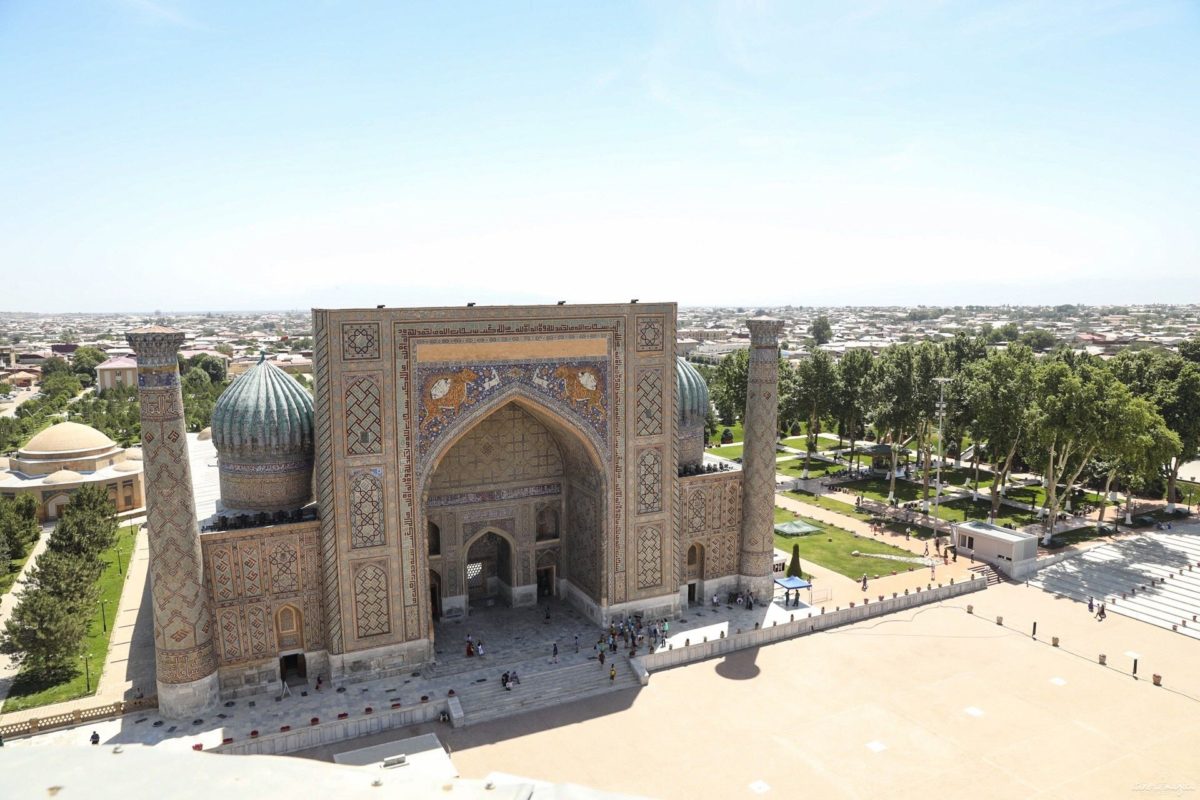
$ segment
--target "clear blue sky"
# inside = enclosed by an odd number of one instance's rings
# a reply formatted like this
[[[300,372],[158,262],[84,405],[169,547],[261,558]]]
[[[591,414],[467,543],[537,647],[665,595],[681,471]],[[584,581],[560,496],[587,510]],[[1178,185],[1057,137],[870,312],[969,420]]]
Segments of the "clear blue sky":
[[[0,310],[222,309],[467,302],[676,300],[684,304],[780,304],[1064,302],[1200,302],[1200,3],[1153,0],[985,2],[635,2],[453,3],[149,0],[6,0],[0,14]]]

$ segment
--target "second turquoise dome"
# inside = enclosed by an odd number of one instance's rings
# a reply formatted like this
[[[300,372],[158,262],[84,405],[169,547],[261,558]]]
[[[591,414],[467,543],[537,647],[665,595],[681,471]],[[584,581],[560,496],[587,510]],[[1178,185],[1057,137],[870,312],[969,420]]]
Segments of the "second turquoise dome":
[[[232,382],[216,402],[212,416],[212,439],[219,452],[252,450],[277,451],[311,450],[313,441],[313,406],[311,396],[297,381],[271,362],[261,361]]]

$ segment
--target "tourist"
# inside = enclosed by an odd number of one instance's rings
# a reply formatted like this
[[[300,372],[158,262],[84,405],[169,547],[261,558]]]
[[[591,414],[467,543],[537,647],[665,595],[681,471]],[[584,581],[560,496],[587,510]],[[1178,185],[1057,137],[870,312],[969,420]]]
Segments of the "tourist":
[[[318,674],[316,679],[315,690],[320,692],[323,682],[322,675]]]
[[[868,586],[868,579],[867,574],[864,573],[861,578],[861,587],[862,591],[866,591]]]
[[[484,655],[484,643],[480,639],[476,645],[476,649],[479,657],[482,659]]]
[[[559,650],[557,642],[555,641],[552,647],[552,663],[558,663]]]
[[[911,536],[911,528],[906,527],[905,531],[905,535],[906,541],[909,541]]]
[[[466,645],[466,658],[474,657],[475,653],[475,649],[474,645],[469,636]]]
[[[506,671],[507,672],[502,673],[501,680],[502,686],[507,690],[511,690],[510,677],[510,673]]]
[[[575,653],[579,654],[579,638],[578,634],[575,634],[574,639],[574,643]]]
[[[715,592],[712,597],[712,605],[714,610],[718,608],[719,604],[718,596]]]
[[[1094,600],[1090,595],[1088,598],[1088,609],[1089,613],[1094,613]]]
[[[615,682],[616,673],[615,664],[610,666],[609,676],[610,678],[610,684]],[[93,743],[98,743],[98,738],[96,742]]]
[[[100,737],[99,732],[93,731],[90,737],[90,743],[93,745],[98,745],[100,742]]]
[[[598,658],[600,665],[603,667],[606,658],[604,649],[599,652]]]
[[[510,672],[509,678],[512,684],[516,685],[520,685],[520,680],[518,674],[515,669]]]
[[[551,620],[551,615],[549,605],[547,605],[545,612],[544,620],[544,624],[550,624]]]

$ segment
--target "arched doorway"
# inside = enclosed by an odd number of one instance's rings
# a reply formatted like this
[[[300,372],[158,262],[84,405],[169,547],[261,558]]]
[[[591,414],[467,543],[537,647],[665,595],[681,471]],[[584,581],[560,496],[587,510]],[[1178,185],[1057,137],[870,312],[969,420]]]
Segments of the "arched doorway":
[[[705,553],[703,545],[697,542],[690,546],[687,553],[686,568],[687,600],[689,604],[699,601],[703,603],[703,586]]]
[[[510,537],[495,530],[485,530],[476,535],[468,544],[465,552],[463,569],[467,579],[468,603],[472,605],[492,606],[498,604],[514,606],[514,588],[517,584],[518,577],[515,570],[515,546]]]
[[[432,617],[435,622],[441,619],[442,615],[441,586],[441,578],[437,571],[431,569],[429,572],[430,605]]]
[[[277,609],[274,619],[277,647],[280,654],[279,663],[280,678],[285,684],[292,685],[306,682],[307,677],[303,635],[303,613],[295,606],[288,604]]]
[[[435,518],[439,524],[442,615],[449,618],[467,613],[470,606],[487,605],[515,606],[534,605],[540,598],[561,594],[594,618],[605,603],[603,573],[608,504],[608,484],[594,435],[554,409],[516,391],[485,405],[461,421],[434,452],[421,483],[421,509],[424,519],[417,526],[429,536],[428,519]]]

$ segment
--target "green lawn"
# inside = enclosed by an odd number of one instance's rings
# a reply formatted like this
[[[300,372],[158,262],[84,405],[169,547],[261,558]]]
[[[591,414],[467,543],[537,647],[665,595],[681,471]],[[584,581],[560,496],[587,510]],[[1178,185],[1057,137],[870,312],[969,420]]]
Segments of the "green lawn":
[[[101,576],[99,596],[103,603],[98,602],[91,622],[88,636],[84,639],[84,649],[89,654],[90,672],[90,692],[87,686],[83,659],[80,660],[78,673],[67,681],[48,685],[39,676],[22,670],[13,682],[9,695],[3,706],[3,712],[8,713],[87,696],[94,695],[107,654],[110,635],[115,621],[124,584],[124,575],[118,571],[116,548],[120,548],[121,564],[127,567],[137,530],[133,525],[119,529],[117,543],[101,556],[108,563]],[[103,607],[105,614],[103,624],[100,616]]]
[[[937,509],[937,516],[941,519],[952,522],[963,522],[969,520],[986,520],[990,512],[990,502],[986,500],[972,501],[968,499],[959,499],[942,503]],[[1002,526],[1007,524],[1018,528],[1038,521],[1035,514],[1002,504],[998,508],[995,524]],[[931,513],[935,510],[931,507]]]
[[[734,425],[723,425],[718,422],[716,434],[710,438],[710,443],[715,444],[720,444],[723,431],[727,428],[732,432],[733,437],[732,441],[737,442],[743,441],[744,432],[742,423],[739,419]]]
[[[15,558],[10,561],[8,565],[8,571],[0,575],[0,595],[7,593],[13,586],[21,570],[28,560],[36,543],[36,539],[25,551],[19,558]]]
[[[850,503],[843,503],[829,497],[816,495],[802,491],[788,491],[781,493],[790,498],[806,504],[816,506],[860,520],[865,521],[872,519],[872,514],[857,511],[854,507],[852,497]]]
[[[706,452],[728,459],[741,459],[743,450],[742,445],[730,445],[721,447],[711,448]]]
[[[1039,484],[1030,486],[1010,487],[1006,489],[1005,496],[1009,499],[1025,503],[1034,503],[1040,507],[1046,504],[1046,489]],[[1084,502],[1091,504],[1099,504],[1101,497],[1097,494],[1090,491],[1084,491]],[[1059,498],[1061,502],[1065,502],[1060,492]]]
[[[832,464],[814,459],[810,461],[809,478],[818,478],[844,471],[846,466],[839,464]],[[801,479],[804,469],[804,456],[777,462],[776,472]]]
[[[846,483],[841,485],[856,494],[862,494],[871,499],[886,503],[888,499],[889,481],[883,478],[871,478]],[[896,479],[895,496],[898,504],[921,499],[923,490],[921,486],[905,480]]]
[[[781,443],[786,446],[801,450],[806,450],[807,446],[807,438],[803,436],[785,438]],[[827,451],[839,449],[846,445],[839,445],[838,441],[822,437],[817,440],[817,451]]]
[[[974,470],[969,467],[955,468],[944,468],[941,472],[942,481],[944,486],[960,486],[969,489],[974,485]],[[987,488],[993,483],[994,475],[989,471],[982,468],[979,471],[979,488]],[[936,469],[930,479],[931,486],[936,484]]]
[[[821,528],[822,532],[799,537],[775,536],[775,547],[790,554],[793,544],[799,545],[801,562],[811,561],[857,581],[864,573],[874,576],[906,570],[908,565],[883,559],[864,558],[852,555],[854,551],[913,557],[912,552],[866,537],[860,537],[840,528],[776,508],[776,522],[796,518],[804,522]],[[782,520],[780,512],[788,516]]]

